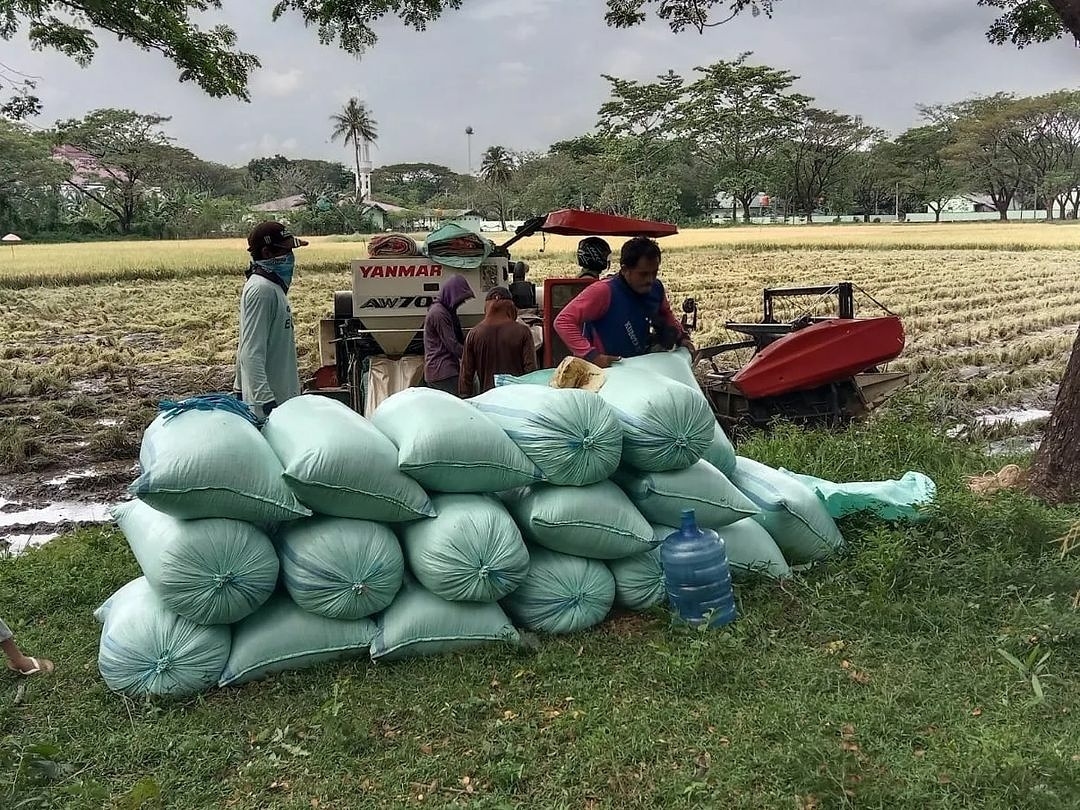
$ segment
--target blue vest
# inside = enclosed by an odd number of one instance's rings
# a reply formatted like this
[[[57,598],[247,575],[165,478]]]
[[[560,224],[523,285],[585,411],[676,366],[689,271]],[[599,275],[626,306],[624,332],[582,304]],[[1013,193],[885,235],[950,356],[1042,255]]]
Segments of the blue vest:
[[[664,287],[659,280],[654,282],[651,290],[646,295],[639,295],[632,290],[621,275],[595,283],[609,284],[611,296],[610,305],[606,314],[599,320],[585,323],[582,334],[591,342],[598,338],[606,354],[624,357],[632,357],[646,354],[650,345],[650,327],[655,327],[658,334],[664,330],[659,318],[659,309],[665,295]]]

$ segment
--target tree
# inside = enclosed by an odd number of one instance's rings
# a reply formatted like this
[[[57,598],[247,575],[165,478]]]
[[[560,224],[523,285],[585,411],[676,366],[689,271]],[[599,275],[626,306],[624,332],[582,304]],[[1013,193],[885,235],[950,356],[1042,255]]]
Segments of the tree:
[[[1000,9],[1004,12],[994,23],[987,33],[987,38],[994,44],[1010,43],[1021,49],[1032,44],[1042,43],[1058,39],[1070,34],[1080,43],[1080,0],[978,0],[978,5]]]
[[[143,0],[137,3],[116,3],[99,0],[0,0],[0,38],[10,40],[24,28],[32,46],[37,49],[54,49],[70,57],[83,67],[91,62],[99,45],[91,28],[108,31],[146,51],[157,52],[172,60],[180,70],[180,81],[193,81],[212,97],[232,96],[248,100],[248,76],[261,64],[255,56],[236,50],[236,33],[225,25],[203,30],[190,20],[192,14],[221,8],[221,0]]]
[[[927,125],[908,130],[896,139],[896,159],[902,185],[922,204],[935,214],[935,222],[940,222],[941,213],[946,203],[961,191],[961,178],[950,163],[945,160],[944,153],[951,143],[947,127],[940,125]]]
[[[364,103],[354,97],[349,99],[342,111],[330,117],[334,128],[331,135],[332,140],[343,139],[345,144],[353,144],[356,172],[355,179],[356,203],[361,202],[362,193],[361,184],[361,158],[362,148],[378,140],[377,123]]]
[[[444,166],[428,163],[405,163],[379,167],[373,171],[373,181],[380,190],[380,197],[389,196],[401,200],[406,207],[423,208],[432,199],[441,194],[452,194],[460,189],[464,177]]]
[[[702,77],[690,85],[682,109],[682,124],[698,155],[712,166],[714,176],[720,177],[720,187],[742,205],[744,222],[750,222],[750,206],[757,192],[764,190],[769,166],[784,141],[789,137],[810,99],[790,91],[797,77],[787,71],[745,64],[751,54],[745,53],[733,62],[719,61],[707,67],[694,68]]]
[[[69,172],[63,165],[51,158],[50,144],[44,136],[34,133],[21,124],[0,119],[0,232],[19,231],[27,222],[27,214],[38,215],[43,207],[42,190],[61,182]]]
[[[1080,499],[1080,331],[1078,331],[1062,381],[1059,387],[1055,404],[1041,443],[1037,451],[1029,476],[1029,485],[1032,493],[1051,503],[1075,502]]]
[[[280,0],[272,11],[275,20],[290,12],[299,12],[306,25],[317,27],[320,41],[326,44],[337,43],[348,52],[359,55],[377,42],[376,26],[385,18],[395,18],[420,32],[445,12],[462,9],[462,0]],[[630,28],[645,22],[651,11],[676,33],[690,29],[702,34],[706,29],[724,24],[747,12],[756,17],[771,17],[780,0],[606,0],[605,21],[614,28]],[[999,8],[1004,12],[989,29],[986,36],[996,44],[1012,43],[1019,47],[1058,38],[1070,32],[1080,41],[1080,0],[976,0],[977,5]]]
[[[840,179],[839,170],[846,158],[875,135],[875,131],[863,125],[861,118],[809,107],[804,112],[788,147],[786,161],[789,175],[792,201],[806,216],[808,222],[812,222],[813,214],[818,205],[835,190]]]
[[[930,120],[947,127],[952,142],[944,152],[959,175],[975,190],[988,193],[1001,219],[1007,221],[1009,208],[1027,174],[1026,160],[1028,145],[1019,115],[1020,109],[1016,97],[1005,92],[993,96],[977,98],[942,107],[924,109],[924,113]]]
[[[129,110],[101,109],[91,113],[83,119],[57,123],[57,143],[76,150],[66,158],[75,166],[76,172],[64,183],[94,201],[113,216],[121,233],[129,233],[148,191],[146,179],[154,176],[160,166],[174,155],[171,139],[162,132],[161,125],[171,119],[157,114],[142,115]]]
[[[880,213],[883,208],[890,211],[895,207],[895,198],[899,175],[896,145],[892,142],[882,139],[880,133],[875,133],[877,137],[867,146],[856,150],[847,160],[850,181],[851,195],[857,213],[861,213],[865,222],[869,222],[872,216]]]
[[[279,153],[272,157],[263,157],[250,160],[246,167],[248,174],[255,183],[260,183],[270,179],[290,165],[290,160]]]
[[[514,173],[517,164],[516,157],[503,146],[493,145],[486,150],[482,158],[480,170],[480,177],[492,192],[494,205],[497,209],[502,229],[506,231],[507,190]]]

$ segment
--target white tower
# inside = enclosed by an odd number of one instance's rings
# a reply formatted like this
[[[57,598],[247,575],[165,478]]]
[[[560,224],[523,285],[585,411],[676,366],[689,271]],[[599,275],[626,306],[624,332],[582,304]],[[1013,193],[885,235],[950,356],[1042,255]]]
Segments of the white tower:
[[[371,186],[372,164],[370,156],[370,142],[365,139],[361,145],[361,152],[359,166],[359,171],[360,193],[361,201],[368,202],[371,200]]]

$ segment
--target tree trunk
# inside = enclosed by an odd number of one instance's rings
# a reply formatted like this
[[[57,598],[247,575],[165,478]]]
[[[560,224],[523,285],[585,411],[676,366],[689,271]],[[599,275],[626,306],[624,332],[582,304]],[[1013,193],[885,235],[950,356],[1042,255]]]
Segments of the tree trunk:
[[[1055,10],[1065,26],[1072,34],[1077,41],[1080,41],[1080,0],[1048,0],[1049,3]]]
[[[1032,493],[1051,503],[1075,502],[1080,496],[1080,329],[1078,332],[1069,361],[1059,388],[1055,405],[1041,445],[1036,455],[1030,476],[1030,486]]]
[[[934,209],[935,223],[940,223],[942,211],[942,206],[937,207],[939,208]]]
[[[360,145],[358,139],[354,137],[354,152],[356,172],[355,173],[355,200],[358,205],[361,201],[361,189],[360,166]]]
[[[1066,198],[1063,194],[1058,200],[1059,219],[1063,221],[1066,219]]]
[[[743,209],[743,220],[745,224],[751,224],[750,204],[751,198],[739,199]]]
[[[1077,195],[1075,199],[1072,202],[1072,218],[1075,220],[1080,218],[1080,195]]]
[[[999,218],[1000,221],[1008,221],[1008,204],[1006,203],[1004,207],[998,206]]]

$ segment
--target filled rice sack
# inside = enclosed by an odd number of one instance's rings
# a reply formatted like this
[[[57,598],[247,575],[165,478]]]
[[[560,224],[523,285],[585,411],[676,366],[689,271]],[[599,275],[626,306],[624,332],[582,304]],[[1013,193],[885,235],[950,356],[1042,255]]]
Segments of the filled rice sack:
[[[407,579],[394,601],[379,618],[377,634],[371,646],[371,659],[388,661],[435,655],[495,643],[516,645],[520,643],[519,634],[498,603],[450,602],[434,595],[414,581]]]
[[[750,459],[739,456],[732,481],[761,511],[752,517],[766,529],[791,565],[803,564],[830,559],[843,549],[844,542],[837,526],[815,493],[803,484],[787,475]]]
[[[261,432],[283,466],[285,480],[298,499],[317,513],[339,517],[384,522],[403,522],[434,515],[428,495],[417,482],[398,470],[398,450],[387,437],[366,419],[342,403],[324,396],[304,395],[289,400],[273,410]]]
[[[683,510],[694,509],[698,526],[716,529],[755,514],[760,510],[729,481],[727,477],[708,462],[701,460],[687,469],[671,472],[645,473],[623,468],[615,474],[614,480],[626,493],[644,517],[651,523],[665,525],[680,525]]]
[[[146,695],[184,697],[204,691],[217,683],[229,657],[232,640],[231,628],[222,625],[206,626],[198,625],[169,610],[155,593],[145,577],[140,577],[117,590],[93,613],[102,626],[98,655],[98,667],[104,681],[111,690],[138,697]]]
[[[254,525],[236,520],[212,518],[183,521],[158,511],[138,499],[115,506],[112,512],[147,580],[166,607],[196,624],[231,624],[244,618],[264,603],[275,590],[279,571],[278,556],[268,536]]]
[[[613,575],[602,562],[554,552],[541,547],[531,549],[531,563],[529,573],[522,585],[502,601],[503,606],[518,625],[530,630],[555,634],[569,633],[588,628],[600,623],[607,616],[615,599],[616,587]]]
[[[131,493],[155,509],[180,519],[226,518],[256,523],[265,526],[310,515],[311,511],[299,502],[282,477],[283,469],[277,457],[251,421],[231,410],[193,408],[189,410],[162,412],[144,432],[139,458],[141,473],[129,488]]]
[[[238,685],[263,678],[278,672],[300,670],[331,661],[362,656],[368,649],[375,633],[375,624],[371,619],[345,620],[331,619],[305,611],[293,602],[287,594],[278,592],[262,608],[234,627],[232,650],[219,681],[219,686]]]
[[[715,420],[707,401],[700,391],[651,372],[622,366],[618,363],[605,371],[604,383],[598,393],[613,409],[623,426],[623,464],[639,470],[655,472],[684,469],[698,461],[710,446],[714,438]]]
[[[469,493],[492,493],[543,480],[543,473],[517,446],[498,425],[474,407],[449,393],[427,388],[412,388],[395,394],[384,401],[375,412],[371,422],[397,446],[399,469],[432,492]]]
[[[401,586],[404,572],[404,560],[397,537],[388,526],[375,522],[325,516],[318,516],[286,524],[276,538],[281,562],[282,580],[293,601],[304,610],[332,619],[357,620],[376,613],[388,606]]]
[[[748,518],[715,530],[724,542],[732,576],[736,580],[744,580],[756,575],[775,580],[791,578],[792,572],[781,551],[767,530],[753,518]]]
[[[607,565],[614,578],[616,590],[615,595],[615,605],[636,612],[641,612],[666,601],[666,590],[659,545],[652,550],[617,560],[608,561]],[[665,526],[653,526],[654,535],[659,543],[676,530]]]
[[[655,545],[652,531],[648,523],[621,489],[609,480],[584,487],[557,487],[543,484],[500,494],[527,541],[561,553],[596,559],[617,559],[647,551]]]
[[[468,401],[502,428],[514,442],[536,465],[550,483],[558,485],[583,486],[607,479],[617,468],[621,459],[623,436],[622,426],[608,405],[593,393],[575,389],[559,389],[536,385],[511,385],[492,389]]]
[[[529,567],[529,555],[519,530],[504,506],[494,497],[481,495],[445,494],[432,497],[439,516],[404,525],[400,530],[403,544],[410,569],[421,585],[436,596],[451,601],[495,602],[517,587],[525,577]]]

